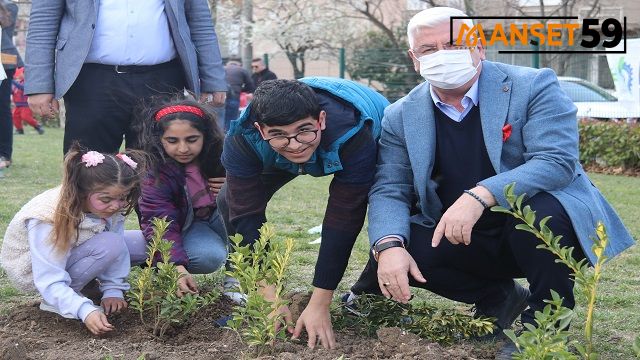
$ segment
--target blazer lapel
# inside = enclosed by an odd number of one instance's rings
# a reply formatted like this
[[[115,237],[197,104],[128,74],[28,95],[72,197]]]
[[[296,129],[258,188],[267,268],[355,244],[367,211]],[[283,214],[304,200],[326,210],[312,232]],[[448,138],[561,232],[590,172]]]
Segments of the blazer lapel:
[[[481,73],[479,80],[479,101],[481,122],[484,140],[488,155],[496,173],[501,173],[502,133],[502,129],[506,122],[508,113],[511,93],[511,80],[492,63],[488,61],[483,61]]]
[[[414,178],[414,184],[416,184],[419,197],[421,202],[426,200],[426,196],[427,178],[432,170],[436,148],[435,147],[435,126],[433,114],[433,104],[429,92],[429,84],[424,84],[419,92],[414,93],[411,99],[403,103],[402,111],[404,119],[404,130],[408,155],[410,160]]]

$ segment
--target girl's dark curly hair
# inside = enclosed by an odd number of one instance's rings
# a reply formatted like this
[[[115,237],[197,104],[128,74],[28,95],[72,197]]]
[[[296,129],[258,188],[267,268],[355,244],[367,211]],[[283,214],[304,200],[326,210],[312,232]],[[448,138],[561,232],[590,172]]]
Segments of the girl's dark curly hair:
[[[167,163],[178,163],[166,154],[162,145],[162,136],[172,121],[177,119],[189,121],[194,128],[203,134],[203,148],[197,158],[203,175],[207,178],[224,176],[225,172],[221,162],[222,149],[224,138],[224,133],[217,124],[217,117],[210,107],[199,103],[193,100],[181,97],[168,100],[154,106],[147,107],[135,121],[134,127],[139,135],[139,143],[148,154],[150,159],[148,167],[156,178],[160,167]],[[201,116],[188,112],[174,112],[156,119],[156,113],[171,106],[190,106],[200,109],[205,116]]]

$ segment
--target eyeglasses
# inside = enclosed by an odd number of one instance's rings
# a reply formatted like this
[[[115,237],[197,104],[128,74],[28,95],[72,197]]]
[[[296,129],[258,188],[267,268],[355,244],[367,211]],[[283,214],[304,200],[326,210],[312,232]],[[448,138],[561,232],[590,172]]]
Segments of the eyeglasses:
[[[297,134],[289,136],[281,135],[275,136],[266,140],[273,148],[283,149],[289,146],[291,139],[295,139],[299,143],[304,144],[308,144],[313,142],[317,138],[317,134],[320,129],[314,130],[305,130],[297,133]]]
[[[438,48],[437,46],[431,45],[423,45],[415,49],[411,49],[414,54],[417,58],[421,57],[425,55],[430,55],[440,50],[456,50],[471,49],[472,47],[460,45],[455,45],[449,42],[442,44],[442,48]]]

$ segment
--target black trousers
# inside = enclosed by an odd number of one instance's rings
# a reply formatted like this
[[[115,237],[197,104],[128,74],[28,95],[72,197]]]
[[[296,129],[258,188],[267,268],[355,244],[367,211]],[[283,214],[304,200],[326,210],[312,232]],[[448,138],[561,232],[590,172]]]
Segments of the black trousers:
[[[407,249],[416,262],[427,282],[423,284],[417,282],[410,277],[410,286],[423,288],[449,299],[471,304],[480,304],[484,306],[498,303],[505,299],[513,278],[526,278],[530,285],[531,296],[528,301],[529,308],[522,314],[522,322],[534,324],[534,313],[544,308],[545,304],[543,300],[551,298],[550,289],[555,290],[564,299],[563,305],[570,308],[574,307],[573,283],[568,266],[554,262],[557,258],[548,251],[535,247],[543,242],[529,233],[514,228],[520,222],[509,215],[502,214],[505,218],[501,229],[473,229],[470,245],[453,245],[444,237],[437,248],[432,248],[431,244],[434,228],[428,228],[415,224],[411,225],[410,241]],[[563,235],[561,245],[574,247],[574,256],[580,261],[584,256],[569,217],[560,203],[549,193],[539,193],[526,202],[536,213],[537,221],[547,216],[553,216],[547,224],[555,235]],[[371,257],[359,279],[352,287],[352,291],[357,294],[368,293],[381,294],[377,279],[377,263]]]
[[[116,153],[120,147],[124,136],[126,147],[137,148],[137,134],[131,126],[135,116],[139,115],[144,106],[150,106],[154,101],[165,99],[182,93],[185,87],[185,77],[179,60],[175,59],[166,63],[150,66],[133,66],[119,67],[117,73],[115,66],[96,64],[84,64],[76,80],[64,97],[66,112],[66,118],[63,150],[66,154],[74,140],[88,148],[99,152]]]
[[[297,177],[297,175],[284,171],[276,171],[272,172],[266,172],[261,175],[261,179],[264,186],[266,202],[268,202],[278,190],[292,180]],[[231,223],[229,217],[230,213],[227,196],[227,188],[225,183],[221,189],[216,198],[217,207],[223,219],[223,221],[227,234],[231,236],[237,233],[236,229]]]
[[[5,69],[7,79],[2,80],[0,86],[0,156],[6,158],[7,160],[11,160],[13,147],[13,126],[11,108],[11,81],[15,72],[15,69]]]
[[[297,175],[282,171],[275,171],[261,174],[261,178],[265,188],[265,193],[266,201],[268,202],[278,190],[296,177]],[[229,204],[227,196],[227,187],[225,183],[222,187],[216,198],[218,210],[222,217],[226,233],[230,236],[236,235],[237,231],[230,221],[230,215]],[[225,265],[227,270],[232,270],[230,261],[228,259]],[[229,243],[229,252],[234,251]]]

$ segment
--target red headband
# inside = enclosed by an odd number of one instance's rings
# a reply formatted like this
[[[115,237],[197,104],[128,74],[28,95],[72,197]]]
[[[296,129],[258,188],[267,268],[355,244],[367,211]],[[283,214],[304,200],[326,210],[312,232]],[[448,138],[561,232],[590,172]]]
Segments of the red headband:
[[[170,106],[162,109],[155,114],[155,121],[159,121],[165,116],[170,114],[182,112],[191,113],[196,115],[202,118],[204,117],[204,112],[199,108],[194,106],[186,105],[176,105],[174,106]]]

